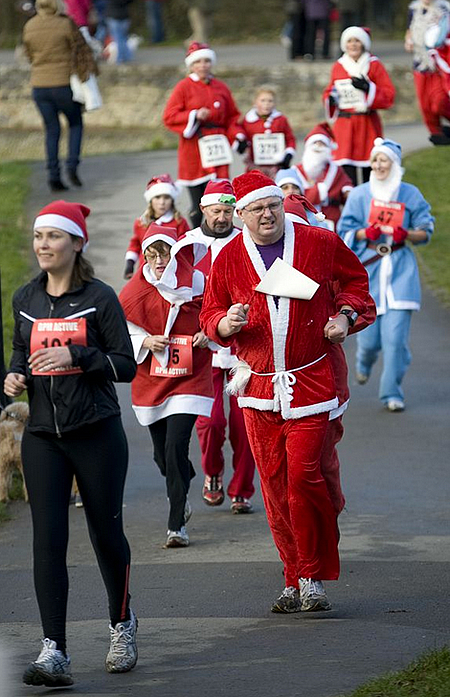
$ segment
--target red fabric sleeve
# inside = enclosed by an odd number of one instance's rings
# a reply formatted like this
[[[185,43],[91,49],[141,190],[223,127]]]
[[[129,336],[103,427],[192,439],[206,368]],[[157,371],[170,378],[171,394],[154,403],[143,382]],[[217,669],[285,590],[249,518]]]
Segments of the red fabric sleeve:
[[[169,129],[177,133],[182,134],[188,123],[189,115],[192,110],[187,108],[186,103],[186,84],[183,80],[177,84],[169,98],[163,113],[163,124]]]
[[[133,235],[130,240],[128,247],[127,252],[133,252],[140,255],[141,251],[141,246],[143,235],[142,231],[143,227],[139,218],[134,221],[133,230]]]
[[[393,105],[395,97],[395,88],[385,68],[379,60],[372,62],[369,72],[369,80],[375,83],[376,89],[374,98],[370,106],[370,108],[374,110],[381,109],[388,109]]]
[[[233,303],[229,294],[225,287],[224,280],[226,271],[226,267],[222,262],[219,254],[213,265],[207,281],[204,296],[202,309],[200,315],[200,326],[209,339],[223,346],[231,346],[235,340],[235,335],[225,338],[221,337],[217,331],[218,324],[223,317],[225,317],[229,308]]]
[[[177,222],[176,226],[178,239],[179,239],[185,235],[185,233],[191,229],[191,227],[185,218],[181,217]]]
[[[241,115],[235,103],[232,94],[228,89],[228,117],[226,129],[226,134],[231,144],[235,140],[238,133],[244,134],[244,129],[241,123]]]
[[[280,117],[282,124],[282,131],[285,135],[285,144],[286,148],[291,148],[296,149],[296,139],[291,127],[285,115]]]
[[[327,119],[330,119],[334,117],[336,110],[336,106],[334,106],[330,109],[329,103],[328,99],[334,86],[334,82],[336,78],[335,72],[337,63],[335,63],[332,68],[330,79],[329,83],[323,92],[323,98],[326,116]]]

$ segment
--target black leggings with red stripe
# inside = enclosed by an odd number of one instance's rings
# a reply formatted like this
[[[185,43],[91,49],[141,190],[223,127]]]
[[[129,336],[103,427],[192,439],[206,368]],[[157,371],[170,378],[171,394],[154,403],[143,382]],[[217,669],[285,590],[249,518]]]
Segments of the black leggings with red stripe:
[[[66,556],[68,541],[68,512],[73,476],[76,477],[87,520],[90,538],[94,548],[108,595],[111,624],[129,619],[129,603],[128,582],[130,562],[130,549],[123,530],[122,509],[123,496],[128,460],[128,447],[120,416],[113,416],[64,434],[60,438],[53,434],[24,432],[22,444],[22,457],[33,522],[33,547],[35,588],[45,637],[56,641],[58,649],[65,651],[66,638],[65,633],[68,586]]]

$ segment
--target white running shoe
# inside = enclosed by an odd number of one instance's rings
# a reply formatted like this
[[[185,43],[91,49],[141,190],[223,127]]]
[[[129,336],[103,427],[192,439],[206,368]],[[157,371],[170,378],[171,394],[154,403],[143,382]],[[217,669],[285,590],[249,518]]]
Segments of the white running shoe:
[[[136,664],[138,656],[136,637],[138,625],[138,620],[130,608],[130,620],[123,622],[117,623],[115,627],[109,626],[111,643],[110,648],[105,661],[106,670],[111,673],[121,673],[130,671]]]
[[[47,638],[43,639],[43,647],[36,661],[32,662],[25,670],[23,676],[23,682],[28,685],[53,687],[68,686],[73,684],[73,680],[70,665],[70,657],[57,649],[57,645],[55,641]]]
[[[188,534],[184,525],[179,531],[174,531],[168,530],[167,535],[166,548],[188,547],[190,543]]]
[[[321,581],[309,578],[299,578],[300,592],[300,597],[302,605],[302,611],[305,612],[331,610],[331,605],[327,597],[325,590]]]
[[[292,586],[285,588],[275,602],[272,604],[271,611],[275,613],[289,613],[300,612],[302,608],[298,589]]]
[[[393,412],[400,412],[404,411],[405,407],[405,404],[403,400],[397,399],[390,399],[387,403],[386,407],[387,407],[388,411]]]

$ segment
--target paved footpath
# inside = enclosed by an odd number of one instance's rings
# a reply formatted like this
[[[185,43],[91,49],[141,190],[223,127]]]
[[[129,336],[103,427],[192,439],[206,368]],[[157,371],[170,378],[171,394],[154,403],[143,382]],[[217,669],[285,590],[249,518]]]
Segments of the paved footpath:
[[[194,511],[189,527],[192,543],[190,549],[164,550],[167,505],[163,482],[151,460],[148,431],[138,426],[129,406],[129,386],[118,386],[131,453],[124,515],[132,552],[132,604],[139,618],[139,662],[136,670],[124,675],[108,675],[102,666],[109,643],[105,593],[86,532],[83,509],[70,508],[71,534],[69,554],[70,592],[68,618],[68,640],[76,683],[69,693],[97,697],[132,695],[138,697],[225,697],[237,693],[261,697],[331,697],[349,691],[372,676],[402,667],[423,651],[450,643],[450,567],[448,450],[450,444],[448,424],[449,402],[448,392],[450,327],[449,314],[426,291],[422,311],[414,317],[412,335],[413,363],[405,381],[407,408],[404,414],[387,414],[376,399],[378,370],[365,388],[355,385],[353,366],[353,341],[348,341],[352,403],[345,419],[346,435],[340,449],[347,506],[340,519],[342,572],[339,582],[326,584],[334,611],[321,614],[272,615],[268,608],[283,586],[282,568],[270,537],[259,493],[255,497],[255,515],[232,517],[227,505],[212,510],[202,503],[198,444],[193,441],[192,454],[198,474],[190,490]],[[92,206],[90,254],[100,277],[120,289],[123,258],[134,218],[143,208],[142,189],[150,174],[166,171],[176,174],[175,152],[87,158],[80,169],[86,187],[66,197]],[[0,620],[1,624],[0,697],[51,694],[45,690],[21,685],[23,666],[39,652],[40,628],[32,584],[30,515],[27,505],[20,501],[12,507],[13,519],[0,528]],[[49,200],[42,164],[35,164],[29,207],[30,218]],[[388,131],[411,149],[427,142],[422,126]],[[226,480],[230,477],[228,449]]]

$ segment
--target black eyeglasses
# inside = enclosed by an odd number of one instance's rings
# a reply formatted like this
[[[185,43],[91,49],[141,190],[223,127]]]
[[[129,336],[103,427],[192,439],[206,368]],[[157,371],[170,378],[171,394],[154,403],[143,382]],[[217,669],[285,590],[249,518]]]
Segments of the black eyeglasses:
[[[243,210],[257,217],[261,216],[267,208],[271,213],[276,213],[281,209],[282,205],[282,200],[279,201],[268,204],[264,206],[260,205],[255,207],[251,209],[244,207]]]

